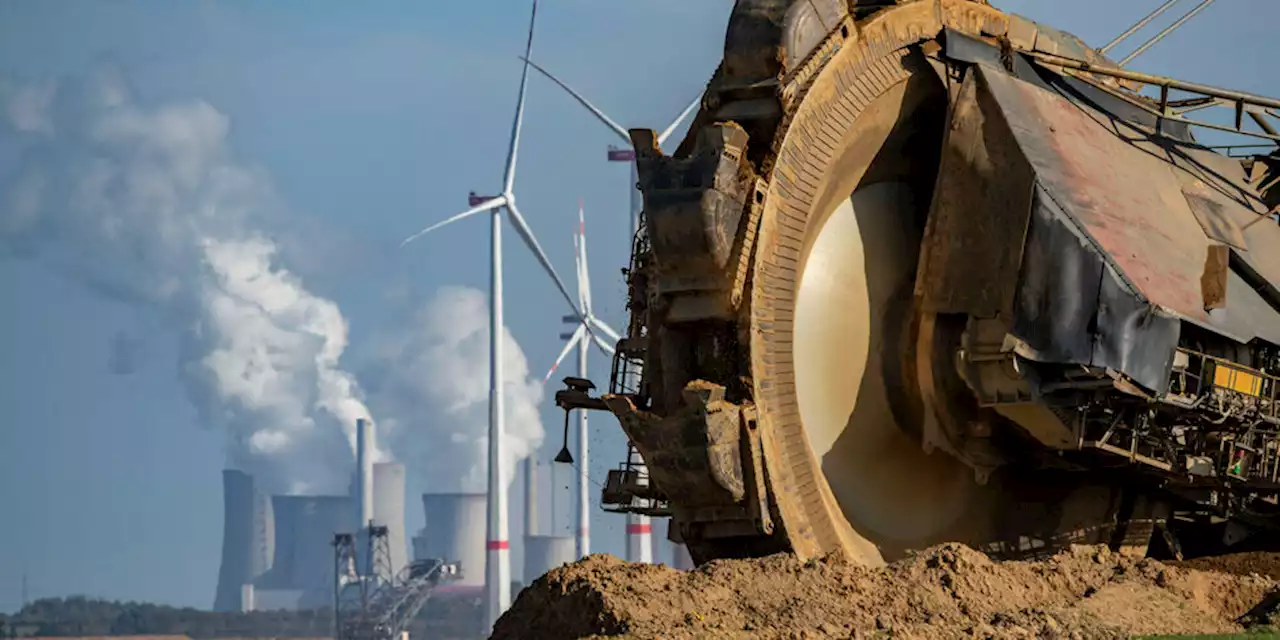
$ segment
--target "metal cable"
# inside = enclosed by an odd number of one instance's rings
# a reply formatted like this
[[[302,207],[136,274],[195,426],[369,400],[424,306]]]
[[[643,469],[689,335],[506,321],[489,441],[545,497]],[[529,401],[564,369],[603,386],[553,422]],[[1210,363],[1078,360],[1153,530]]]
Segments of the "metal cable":
[[[603,489],[605,485],[595,479],[588,473],[584,474],[577,461],[575,461],[567,464],[577,473],[585,475],[586,479],[593,484]],[[565,489],[569,489],[569,485],[565,485]]]
[[[1167,1],[1128,29],[1097,51],[1104,55],[1121,42],[1125,40],[1144,27],[1174,5],[1181,0],[1167,0]]]
[[[1175,22],[1151,38],[1119,62],[1118,66],[1123,67],[1158,42],[1171,33],[1175,31],[1192,18],[1216,0],[1203,0],[1200,4],[1185,14]]]

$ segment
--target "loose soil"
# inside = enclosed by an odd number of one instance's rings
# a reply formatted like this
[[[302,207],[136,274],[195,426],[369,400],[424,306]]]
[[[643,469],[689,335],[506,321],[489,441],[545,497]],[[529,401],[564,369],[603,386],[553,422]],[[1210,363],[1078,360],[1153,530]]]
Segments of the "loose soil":
[[[628,637],[676,639],[711,638],[1111,638],[1153,634],[1197,634],[1241,632],[1250,624],[1270,622],[1260,606],[1280,592],[1280,558],[1196,561],[1177,566],[1111,552],[1103,547],[1075,547],[1042,560],[997,562],[963,545],[949,544],[927,550],[887,567],[872,569],[855,564],[836,554],[802,563],[787,553],[759,559],[714,561],[688,573],[661,566],[627,563],[610,556],[596,555],[552,571],[521,592],[510,610],[498,621],[492,639]],[[1248,569],[1262,563],[1266,571]]]
[[[1192,569],[1208,571],[1215,571],[1245,576],[1256,574],[1265,577],[1280,580],[1280,553],[1270,552],[1252,552],[1200,558],[1177,563],[1178,566]]]

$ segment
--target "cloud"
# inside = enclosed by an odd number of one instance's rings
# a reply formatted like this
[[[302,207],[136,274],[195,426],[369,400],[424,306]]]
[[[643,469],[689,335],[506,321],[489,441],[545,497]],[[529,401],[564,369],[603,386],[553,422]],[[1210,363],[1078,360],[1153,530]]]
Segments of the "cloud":
[[[20,85],[14,82],[0,80],[0,102],[5,108],[5,115],[13,128],[25,133],[53,134],[53,124],[49,116],[49,108],[53,99],[55,85],[51,81],[33,85]]]
[[[227,430],[230,463],[255,474],[270,490],[294,492],[345,492],[350,471],[355,418],[369,416],[355,381],[338,364],[347,346],[348,326],[335,302],[313,294],[281,261],[278,242],[264,231],[276,227],[281,204],[265,173],[236,162],[228,145],[231,120],[208,103],[199,100],[152,105],[139,104],[120,70],[106,66],[82,77],[32,86],[0,79],[0,143],[21,149],[20,161],[10,174],[0,177],[0,256],[32,260],[105,296],[134,305],[183,332],[179,374],[205,425]],[[122,332],[112,344],[111,368],[123,373],[135,370],[138,342]]]
[[[377,334],[361,376],[369,392],[369,401],[392,434],[393,450],[421,474],[429,492],[484,492],[487,485],[489,351],[487,294],[471,287],[446,287],[439,289],[431,300],[409,313],[397,329]],[[527,359],[508,329],[503,331],[503,344],[506,451],[502,464],[507,481],[514,480],[516,463],[536,451],[545,436],[539,413],[542,397],[542,384],[530,374]]]

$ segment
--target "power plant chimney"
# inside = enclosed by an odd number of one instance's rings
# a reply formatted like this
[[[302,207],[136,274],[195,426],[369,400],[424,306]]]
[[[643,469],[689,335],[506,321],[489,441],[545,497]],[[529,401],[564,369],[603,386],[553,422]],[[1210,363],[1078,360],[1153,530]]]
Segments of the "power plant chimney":
[[[358,531],[368,527],[369,523],[374,517],[374,498],[372,449],[375,445],[373,426],[371,422],[365,419],[358,419],[356,425],[356,445],[357,443],[355,493],[353,497],[355,501],[356,515],[355,529]]]
[[[368,529],[374,517],[373,509],[374,497],[372,452],[375,445],[373,427],[370,421],[362,418],[356,420],[356,462],[352,494],[352,502],[354,506],[354,530],[356,534],[356,552],[357,574],[369,576],[372,572],[372,560],[369,556],[369,546]]]

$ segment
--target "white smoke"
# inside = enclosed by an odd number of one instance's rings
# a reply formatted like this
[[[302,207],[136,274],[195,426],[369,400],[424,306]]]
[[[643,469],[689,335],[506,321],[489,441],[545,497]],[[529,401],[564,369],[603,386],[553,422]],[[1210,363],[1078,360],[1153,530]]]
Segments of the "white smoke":
[[[369,391],[369,401],[393,436],[393,448],[402,459],[413,461],[430,492],[485,492],[487,481],[489,354],[487,293],[467,287],[443,287],[428,303],[414,310],[402,330],[376,336],[368,367],[363,367],[361,377]],[[502,464],[508,482],[514,481],[516,463],[540,448],[544,434],[540,418],[542,387],[540,381],[530,375],[527,359],[508,329],[503,332],[503,346],[506,449]]]
[[[227,429],[230,463],[254,474],[268,489],[281,492],[345,492],[351,467],[355,419],[369,416],[354,380],[338,367],[347,343],[347,325],[336,303],[308,292],[299,278],[280,265],[277,244],[266,234],[280,208],[271,184],[262,173],[236,163],[229,150],[229,119],[203,100],[146,107],[135,100],[121,73],[104,68],[84,78],[28,86],[0,79],[0,148],[21,149],[14,170],[0,181],[0,257],[28,258],[110,297],[151,310],[157,318],[183,331],[180,375],[205,424]],[[112,367],[123,374],[133,370],[128,341],[117,340]]]

